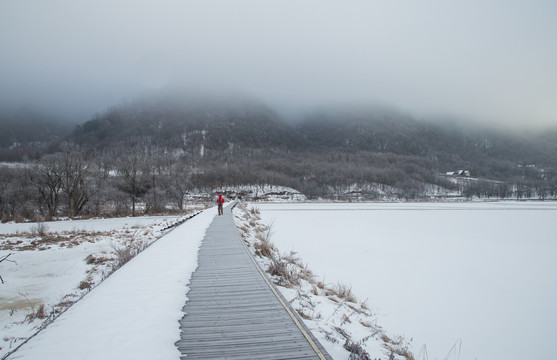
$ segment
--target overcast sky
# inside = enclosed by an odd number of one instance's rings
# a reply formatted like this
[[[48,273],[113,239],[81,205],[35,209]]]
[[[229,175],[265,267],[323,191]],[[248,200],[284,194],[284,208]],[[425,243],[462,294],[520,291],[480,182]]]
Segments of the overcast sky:
[[[0,102],[15,105],[23,103],[58,111],[87,120],[93,114],[147,89],[179,84],[195,89],[238,90],[261,98],[271,105],[296,106],[335,103],[379,103],[391,105],[420,117],[433,114],[447,114],[484,121],[513,124],[557,125],[557,0],[483,0],[449,1],[445,0],[277,1],[98,0],[92,1],[60,0],[0,0]]]

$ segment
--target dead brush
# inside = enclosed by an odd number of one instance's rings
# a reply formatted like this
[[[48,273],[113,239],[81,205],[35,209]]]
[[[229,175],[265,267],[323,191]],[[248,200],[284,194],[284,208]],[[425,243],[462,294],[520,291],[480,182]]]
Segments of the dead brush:
[[[394,354],[398,355],[408,360],[414,360],[414,356],[413,355],[409,349],[407,344],[402,344],[403,340],[401,338],[400,342],[398,341],[393,342],[395,343],[389,342],[385,342],[382,346],[386,349],[391,352],[391,356],[394,360]],[[383,340],[383,335],[382,338]]]
[[[303,264],[301,258],[298,257],[296,252],[292,251],[287,255],[283,255],[282,258],[285,261],[298,269],[298,274],[300,278],[307,281],[311,284],[315,284],[315,276],[312,271],[308,268],[307,264]]]
[[[297,253],[293,251],[291,251],[288,255],[284,255],[282,258],[282,259],[290,264],[300,267],[302,267],[301,259],[295,255],[297,255]]]
[[[35,309],[34,306],[32,312],[26,315],[25,320],[29,322],[30,323],[38,319],[43,320],[41,319],[46,319],[49,315],[46,309],[46,304],[42,303]]]
[[[355,296],[352,292],[351,286],[350,285],[339,282],[335,285],[334,291],[339,298],[343,299],[348,302],[356,303],[357,301],[356,297]]]
[[[276,249],[273,244],[270,240],[262,239],[258,239],[259,241],[254,244],[254,248],[256,249],[256,255],[263,256],[263,257],[272,258],[274,253],[276,252]]]
[[[118,269],[135,257],[138,254],[147,246],[141,242],[135,242],[132,238],[119,246],[118,245],[110,244],[113,250],[113,254],[117,257],[112,265],[112,270],[114,271]]]
[[[91,265],[98,265],[106,263],[106,262],[110,260],[108,258],[93,254],[89,254],[85,259],[86,264]]]
[[[271,261],[268,267],[267,272],[274,276],[278,277],[276,284],[287,287],[298,286],[300,285],[300,278],[298,273],[294,270],[289,268],[289,264],[279,257],[271,257],[270,259]]]
[[[368,339],[372,337],[372,334],[363,338],[356,342],[355,342],[348,338],[343,346],[350,354],[348,359],[351,360],[372,360],[372,359],[368,352],[364,348],[363,346]]]
[[[360,319],[359,322],[362,326],[369,328],[372,328],[373,326],[373,324],[362,319]]]
[[[306,320],[311,320],[314,319],[310,316],[306,314],[305,313],[303,309],[296,309],[296,310],[300,317]]]
[[[307,266],[307,264],[301,268],[300,273],[301,278],[307,281],[312,284],[315,283],[315,279],[316,277],[313,273]]]
[[[81,290],[90,290],[92,288],[93,284],[92,282],[85,280],[83,282],[82,280],[78,287]]]
[[[252,207],[250,210],[251,216],[257,220],[260,220],[260,209],[256,207]]]
[[[331,288],[327,287],[326,287],[324,288],[323,288],[325,296],[330,297],[331,297],[337,294],[335,290]]]
[[[43,222],[37,222],[35,225],[31,226],[30,230],[31,234],[38,236],[43,236],[47,233],[49,228],[47,224]]]

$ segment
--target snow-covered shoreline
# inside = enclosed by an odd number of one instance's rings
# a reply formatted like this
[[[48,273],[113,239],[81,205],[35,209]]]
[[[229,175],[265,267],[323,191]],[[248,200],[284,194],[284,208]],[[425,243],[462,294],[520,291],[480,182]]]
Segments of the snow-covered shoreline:
[[[290,304],[303,320],[306,325],[334,359],[366,359],[387,358],[400,360],[413,358],[409,348],[410,344],[408,339],[387,333],[377,322],[377,317],[369,308],[366,300],[356,298],[347,283],[327,284],[317,278],[307,266],[304,259],[300,258],[294,253],[284,253],[274,246],[271,238],[273,231],[273,227],[263,223],[258,208],[242,203],[234,209],[234,217],[241,236],[252,254]]]
[[[125,358],[144,359],[172,359],[180,357],[174,343],[180,338],[177,323],[183,315],[181,310],[187,299],[187,284],[197,265],[197,253],[205,232],[217,212],[210,209],[194,217],[161,238],[118,270],[61,315],[51,324],[13,354],[8,359],[25,358],[58,359],[62,358],[105,359],[121,359]],[[41,324],[13,324],[14,318],[8,315],[3,318],[3,334],[6,341],[2,347],[3,356],[34,331],[32,325],[39,326]],[[67,270],[74,274],[75,280],[65,279],[66,287],[74,287],[79,278],[84,276],[84,254],[92,250],[87,244],[74,246],[70,251],[82,248],[83,254],[67,254],[68,249],[55,248],[30,254],[35,256],[52,252],[52,257],[69,256],[82,265],[77,268],[73,265]],[[118,226],[122,220],[110,219],[106,227]],[[10,282],[17,284],[17,279],[6,276]],[[169,222],[164,222],[156,226],[163,229]],[[25,263],[19,262],[15,267],[24,267]],[[95,229],[99,224],[90,224]],[[6,267],[1,267],[7,276]],[[141,233],[148,233],[144,227]]]
[[[524,260],[531,259],[531,251],[515,242],[510,234],[529,234],[532,240],[548,236],[542,224],[553,224],[557,203],[550,201],[467,201],[463,202],[343,202],[249,203],[261,210],[258,220],[250,224],[251,219],[239,224],[240,232],[253,238],[265,231],[264,226],[275,217],[282,219],[284,214],[293,214],[288,221],[289,231],[285,231],[281,221],[275,223],[273,240],[282,253],[294,250],[300,252],[285,260],[288,265],[302,265],[298,270],[304,272],[305,264],[309,264],[318,277],[316,284],[305,283],[300,290],[282,287],[283,294],[300,313],[318,318],[306,322],[318,338],[336,339],[337,343],[330,343],[328,350],[337,358],[344,358],[347,354],[345,345],[357,350],[354,345],[385,325],[384,320],[388,320],[386,329],[395,333],[405,332],[407,339],[413,337],[414,355],[420,348],[423,335],[410,331],[392,320],[401,316],[386,312],[372,297],[366,304],[363,300],[368,296],[354,275],[343,276],[345,270],[355,266],[368,274],[367,264],[375,264],[381,268],[370,273],[379,275],[372,278],[383,283],[375,286],[372,295],[393,296],[393,303],[404,302],[404,297],[395,291],[397,283],[417,303],[423,300],[417,291],[422,281],[407,283],[387,266],[392,261],[407,278],[426,261],[440,260],[434,256],[445,246],[443,240],[457,238],[467,239],[468,246],[463,249],[465,257],[459,263],[464,270],[469,268],[465,260],[488,245],[485,241],[478,242],[486,232],[501,246],[518,250]],[[165,354],[166,358],[177,358],[174,344],[177,326],[175,321],[181,317],[181,309],[187,298],[187,280],[195,268],[197,252],[205,230],[216,213],[216,209],[209,209],[163,237],[73,306],[63,316],[71,316],[68,320],[61,316],[32,342],[63,345],[78,334],[68,333],[67,327],[79,328],[79,324],[90,322],[92,332],[109,327],[114,329],[109,338],[88,333],[99,344],[110,347],[115,359],[131,353],[138,359],[151,359],[154,353],[146,349],[135,355],[130,339],[124,337],[127,331],[142,341],[139,347],[149,347]],[[145,217],[99,220],[60,221],[48,223],[50,235],[63,237],[65,233],[77,232],[81,238],[41,243],[43,249],[18,252],[11,250],[0,250],[0,256],[9,252],[20,255],[27,253],[34,262],[29,264],[22,258],[13,257],[19,264],[1,263],[0,273],[6,280],[1,289],[4,303],[9,303],[5,294],[11,285],[15,283],[46,294],[41,301],[46,303],[58,301],[81,281],[91,267],[84,261],[87,254],[97,254],[100,260],[110,248],[109,239],[119,244],[132,237],[152,243],[168,225],[180,219],[175,217]],[[22,321],[29,310],[9,308],[0,309],[2,345],[0,356],[12,350],[34,331],[33,326],[40,326],[40,320],[30,323]],[[373,253],[363,245],[350,245],[346,227],[350,228],[356,238],[367,239],[357,234],[353,221],[366,225],[373,225]],[[441,216],[436,224],[440,232],[425,249],[413,247],[409,241],[420,238],[427,229],[426,217]],[[444,326],[447,339],[440,339],[437,347],[428,344],[428,350],[446,352],[457,338],[454,328],[462,325],[456,316]],[[2,226],[20,227],[19,236],[26,237],[34,224],[12,224],[0,224],[0,233],[5,243],[23,247],[31,240],[6,237],[11,233]],[[354,303],[338,297],[337,280],[354,285],[354,295],[362,297]],[[29,353],[26,358],[44,358],[43,345],[28,347],[31,342],[9,357],[14,359]],[[328,241],[323,233],[320,229],[342,240],[341,248],[321,261],[313,255],[326,252],[328,247],[337,241]],[[499,219],[514,219],[505,228],[492,230],[481,221],[495,212]],[[327,330],[320,322],[327,321],[329,326],[341,325],[341,329],[351,329],[350,338],[356,342],[343,344],[344,337]],[[362,342],[368,344],[367,351],[376,356],[384,356],[385,347],[379,342],[368,339]],[[301,241],[295,247],[285,240],[294,240],[293,231],[302,239],[319,240],[319,252],[314,244],[308,243],[309,253]],[[11,290],[24,307],[36,305],[32,291],[24,297]],[[15,277],[8,267],[24,270],[33,281],[26,285],[23,277]],[[468,334],[462,341],[464,359],[470,358],[471,342]],[[509,279],[492,285],[500,287],[510,281],[524,281],[523,276],[514,275]],[[404,264],[392,256],[397,253],[409,253],[410,258]],[[60,358],[55,345],[44,345],[51,353],[53,358]],[[55,259],[66,259],[71,266],[65,268],[56,265]],[[461,219],[457,229],[450,228],[449,214],[453,219]],[[434,315],[423,314],[426,321],[436,324],[439,319]],[[482,283],[491,278],[484,274],[481,279],[471,272],[470,277]],[[100,348],[90,351],[98,357],[107,358],[105,353]],[[405,343],[402,338],[386,336],[387,341]],[[84,235],[87,231],[97,233],[98,239],[90,239]],[[538,267],[514,257],[520,266]],[[165,318],[164,325],[153,325],[156,317]],[[537,292],[536,283],[531,280],[530,293]],[[333,300],[319,297],[314,294],[328,293]],[[402,236],[399,232],[414,229],[413,234]],[[434,279],[442,275],[433,269],[430,276]],[[96,292],[103,295],[99,300],[90,300]],[[536,218],[522,217],[536,210]],[[157,329],[157,335],[152,338],[144,333],[153,334],[152,328]],[[369,315],[378,316],[380,324],[370,319]],[[445,264],[440,266],[450,274],[452,270]],[[467,276],[458,278],[460,282],[468,283]],[[122,319],[132,319],[130,328]],[[176,270],[186,275],[177,279]],[[389,291],[376,291],[384,286],[388,286]],[[75,311],[91,315],[70,315]],[[78,340],[71,340],[79,347],[84,347]],[[396,253],[388,249],[391,245],[397,247]],[[107,286],[114,286],[114,290],[101,290]],[[549,247],[544,256],[549,256],[552,251]],[[311,231],[303,226],[309,221]],[[167,291],[168,296],[154,296]],[[100,311],[102,304],[112,304]],[[57,328],[53,335],[44,335]],[[526,313],[536,309],[521,309]],[[326,280],[331,284],[320,287]],[[549,284],[545,291],[553,291]],[[493,303],[491,299],[483,299],[487,303]],[[554,313],[548,312],[549,318],[554,317]],[[311,225],[315,219],[320,225]],[[180,258],[180,252],[189,254]],[[28,242],[15,244],[22,239]],[[168,290],[158,289],[159,284]],[[505,234],[501,239],[495,234]],[[512,297],[523,296],[517,292]],[[477,293],[472,300],[477,303]],[[165,251],[160,247],[166,242]],[[171,260],[163,254],[171,254]],[[58,340],[47,340],[52,336]],[[183,243],[180,238],[189,239]],[[179,295],[178,286],[183,290]],[[429,355],[438,357],[439,353]],[[157,277],[157,273],[166,275]],[[114,344],[118,340],[122,345]]]
[[[316,274],[330,282],[349,281],[356,296],[369,297],[369,304],[387,330],[413,338],[413,351],[415,355],[426,343],[430,358],[444,358],[454,344],[462,344],[461,360],[488,358],[518,359],[543,357],[550,352],[552,328],[557,316],[552,300],[557,294],[553,275],[556,270],[554,257],[557,252],[556,231],[557,202],[552,201],[506,201],[502,202],[425,203],[394,203],[252,204],[259,208],[264,224],[273,223],[273,243],[283,252],[295,251]]]

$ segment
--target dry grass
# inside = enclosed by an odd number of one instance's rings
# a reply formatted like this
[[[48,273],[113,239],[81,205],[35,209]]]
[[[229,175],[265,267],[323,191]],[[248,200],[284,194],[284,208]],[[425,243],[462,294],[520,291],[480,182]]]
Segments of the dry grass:
[[[367,340],[372,337],[383,340],[383,346],[389,353],[398,355],[408,360],[413,360],[413,355],[408,350],[408,346],[403,338],[389,338],[378,326],[367,304],[367,300],[359,303],[349,284],[339,282],[335,285],[327,285],[324,280],[318,282],[311,271],[294,252],[282,256],[271,242],[272,226],[261,225],[259,209],[252,208],[235,216],[244,224],[238,227],[242,233],[246,235],[245,240],[253,244],[256,255],[267,258],[262,261],[268,265],[267,270],[276,285],[292,288],[298,291],[298,296],[289,301],[302,319],[315,319],[312,313],[315,312],[315,306],[311,304],[315,296],[324,296],[332,302],[336,303],[334,312],[327,318],[326,325],[330,318],[334,319],[330,326],[335,332],[328,332],[323,328],[329,341],[344,344],[344,348],[350,352],[349,359],[358,360],[371,359],[364,346]],[[371,334],[355,342],[345,327],[361,327],[361,331],[371,332]]]
[[[74,301],[70,300],[63,300],[55,305],[54,307],[60,309],[64,309],[74,304]]]
[[[298,273],[289,264],[279,257],[278,258],[272,257],[269,266],[267,270],[272,276],[277,276],[278,280],[276,281],[277,285],[286,286],[284,287],[300,286],[300,277]]]
[[[368,328],[372,328],[374,326],[371,323],[367,322],[362,319],[358,322],[363,326]]]
[[[77,287],[81,290],[89,290],[91,289],[93,285],[90,281],[84,280],[85,281],[81,281],[80,285]]]
[[[307,267],[307,264],[300,268],[300,277],[305,280],[312,284],[316,283],[315,282],[315,276],[311,270]]]
[[[104,264],[110,260],[108,258],[94,254],[89,254],[85,259],[86,264],[91,265],[99,265]]]
[[[42,319],[40,320],[46,319],[49,315],[46,309],[46,305],[42,302],[37,308],[33,308],[32,312],[28,314],[24,319],[30,323],[36,320],[37,319]]]
[[[249,211],[251,213],[251,217],[252,217],[257,220],[259,220],[261,219],[260,214],[260,209],[256,207],[252,207]]]
[[[296,310],[300,317],[301,317],[306,320],[312,320],[312,317],[304,313],[303,309],[296,309]]]
[[[103,236],[108,236],[113,235],[109,232],[96,232],[74,231],[51,232],[40,235],[35,231],[25,233],[5,234],[1,236],[6,239],[0,246],[0,250],[32,251],[35,250],[46,250],[55,246],[72,248],[70,247],[78,246],[85,242],[95,243]],[[21,239],[28,239],[28,241],[24,241]]]
[[[363,338],[358,341],[354,342],[349,338],[347,338],[343,346],[350,354],[349,357],[350,360],[370,360],[372,359],[368,352],[364,349],[363,345],[373,336],[371,335]]]
[[[352,292],[351,287],[350,285],[339,282],[338,282],[334,289],[335,292],[338,297],[345,300],[345,301],[354,303],[358,302],[355,296]]]
[[[381,336],[381,338],[384,342],[383,346],[393,354],[396,354],[408,360],[414,360],[414,356],[408,349],[408,345],[404,343],[404,338],[398,336],[396,339],[392,339],[383,333]]]
[[[130,239],[119,246],[112,244],[113,254],[117,257],[112,265],[112,270],[114,271],[118,269],[128,262],[132,259],[143,250],[147,247],[141,242],[137,242],[133,240],[135,239]]]
[[[276,249],[272,243],[272,242],[263,239],[253,245],[256,250],[256,255],[265,257],[270,258],[272,258],[274,253],[276,252]]]
[[[48,231],[48,226],[46,223],[42,222],[38,222],[30,228],[31,234],[39,236],[44,236]]]
[[[285,255],[282,257],[284,261],[285,261],[290,264],[300,267],[302,267],[301,259],[295,255],[298,253],[292,251],[287,255]]]

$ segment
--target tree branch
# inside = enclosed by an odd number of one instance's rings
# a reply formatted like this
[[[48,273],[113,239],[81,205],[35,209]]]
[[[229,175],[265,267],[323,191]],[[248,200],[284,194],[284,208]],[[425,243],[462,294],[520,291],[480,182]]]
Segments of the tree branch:
[[[16,264],[17,266],[17,262],[13,260],[9,260],[8,257],[12,255],[12,253],[10,253],[6,255],[0,259],[0,263],[4,261],[8,261]],[[4,281],[0,274],[0,280],[3,285],[4,283]]]

